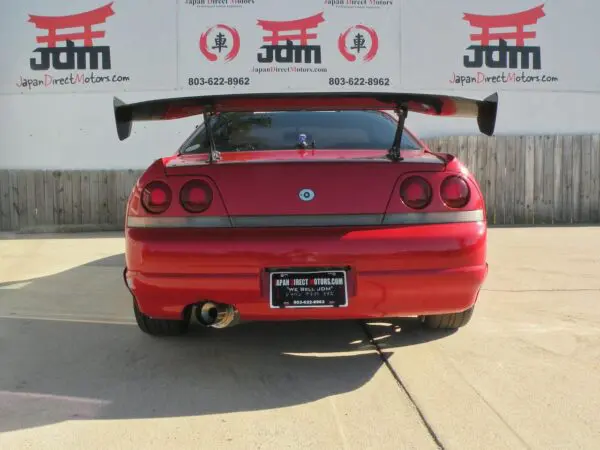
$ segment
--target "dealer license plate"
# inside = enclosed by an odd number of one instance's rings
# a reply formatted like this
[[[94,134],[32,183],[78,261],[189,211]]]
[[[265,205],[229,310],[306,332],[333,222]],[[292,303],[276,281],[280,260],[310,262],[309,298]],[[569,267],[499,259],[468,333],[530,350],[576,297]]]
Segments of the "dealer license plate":
[[[345,270],[335,270],[333,271],[279,271],[270,273],[270,304],[272,308],[291,308],[340,307],[348,307],[347,279]]]

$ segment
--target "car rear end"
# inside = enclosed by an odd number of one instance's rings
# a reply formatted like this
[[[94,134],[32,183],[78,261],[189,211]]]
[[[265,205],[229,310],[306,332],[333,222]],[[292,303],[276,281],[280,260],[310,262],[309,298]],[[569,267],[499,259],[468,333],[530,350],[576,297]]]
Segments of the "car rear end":
[[[254,165],[250,163],[167,166],[174,160],[160,160],[137,182],[128,205],[126,229],[126,280],[142,312],[152,318],[178,319],[187,307],[209,301],[218,304],[232,305],[244,320],[327,319],[366,318],[440,314],[464,311],[474,304],[486,274],[486,223],[483,200],[476,182],[456,160],[447,162],[433,155],[422,152],[401,162],[289,162]],[[315,193],[311,202],[300,199],[302,189],[310,189]]]
[[[115,98],[115,119],[120,140],[128,138],[134,121],[174,119],[204,113],[204,122],[184,143],[175,156],[157,160],[138,181],[129,199],[126,216],[126,268],[123,277],[134,298],[134,309],[139,326],[153,335],[184,331],[192,308],[201,322],[222,328],[236,317],[247,320],[337,319],[424,316],[433,327],[455,327],[467,323],[486,274],[486,219],[483,199],[476,181],[454,156],[431,153],[403,127],[408,111],[441,116],[476,117],[480,132],[493,134],[497,109],[497,95],[481,100],[436,95],[393,93],[305,93],[301,94],[247,94],[154,100],[128,105]],[[398,121],[380,111],[396,110]]]

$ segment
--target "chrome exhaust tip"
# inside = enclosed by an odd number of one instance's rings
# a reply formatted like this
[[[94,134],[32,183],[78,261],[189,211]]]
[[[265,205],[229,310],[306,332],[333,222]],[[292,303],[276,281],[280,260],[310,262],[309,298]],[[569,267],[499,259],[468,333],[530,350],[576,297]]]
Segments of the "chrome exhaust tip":
[[[199,323],[205,326],[220,329],[231,326],[239,320],[239,311],[232,305],[209,302],[203,302],[195,308],[195,316]]]

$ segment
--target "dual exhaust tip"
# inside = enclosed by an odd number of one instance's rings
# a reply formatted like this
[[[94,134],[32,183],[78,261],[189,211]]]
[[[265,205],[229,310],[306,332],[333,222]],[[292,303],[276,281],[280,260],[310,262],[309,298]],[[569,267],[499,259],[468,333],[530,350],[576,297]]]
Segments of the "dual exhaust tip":
[[[196,305],[195,312],[195,316],[199,323],[204,326],[220,329],[232,326],[238,322],[240,317],[239,312],[233,305],[218,303],[207,301]]]

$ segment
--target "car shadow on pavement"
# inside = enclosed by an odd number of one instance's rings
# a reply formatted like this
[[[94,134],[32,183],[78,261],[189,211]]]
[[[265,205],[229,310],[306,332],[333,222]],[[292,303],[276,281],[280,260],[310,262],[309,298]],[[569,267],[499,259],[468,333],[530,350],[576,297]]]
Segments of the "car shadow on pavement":
[[[65,298],[62,307],[72,312],[68,321],[58,315],[27,317],[19,312],[7,314],[5,309],[0,320],[0,433],[80,419],[133,419],[191,416],[236,412],[264,410],[308,403],[334,395],[357,390],[371,379],[384,364],[360,321],[312,322],[246,323],[224,330],[205,329],[195,323],[188,335],[172,338],[156,338],[143,334],[133,322],[133,314],[120,321],[81,319],[77,313],[103,305],[103,311],[130,309],[131,298],[122,284],[121,271],[123,255],[115,255],[46,277],[31,280],[20,289],[0,292],[0,302],[20,305],[44,301],[51,294],[55,298]],[[442,338],[449,333],[424,331],[416,319],[378,320],[368,329],[385,356],[390,357],[392,349]],[[70,300],[73,288],[78,293],[77,300]],[[81,293],[87,296],[82,304]]]

